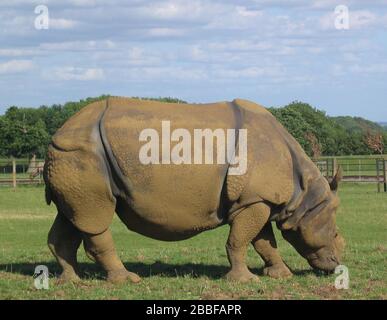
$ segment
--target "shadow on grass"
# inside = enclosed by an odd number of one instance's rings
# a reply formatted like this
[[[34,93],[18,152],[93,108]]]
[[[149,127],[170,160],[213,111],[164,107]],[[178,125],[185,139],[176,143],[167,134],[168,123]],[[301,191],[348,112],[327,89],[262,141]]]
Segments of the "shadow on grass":
[[[198,264],[189,263],[181,264],[173,264],[157,261],[151,264],[148,264],[140,262],[130,262],[124,263],[125,266],[129,271],[134,272],[144,278],[155,276],[168,277],[183,277],[188,276],[193,278],[206,277],[213,280],[222,278],[231,269],[227,266],[220,265]],[[58,276],[61,272],[60,266],[55,262],[43,262],[39,263],[26,263],[0,264],[0,271],[12,274],[18,274],[26,276],[32,276],[37,265],[44,265],[48,267],[51,276]],[[91,262],[89,263],[79,263],[80,276],[84,279],[96,279],[100,280],[105,279],[105,271],[96,264]],[[320,275],[311,270],[292,270],[293,274],[297,276],[305,276],[311,274]],[[252,268],[251,271],[259,276],[263,276],[263,268]]]

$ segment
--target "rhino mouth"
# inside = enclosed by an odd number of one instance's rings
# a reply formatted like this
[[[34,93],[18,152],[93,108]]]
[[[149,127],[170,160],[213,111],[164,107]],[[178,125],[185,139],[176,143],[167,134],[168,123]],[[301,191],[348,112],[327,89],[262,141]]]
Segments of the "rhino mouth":
[[[320,272],[324,272],[329,274],[334,272],[335,268],[339,265],[340,265],[340,260],[334,255],[327,255],[321,256],[317,253],[313,253],[308,256],[307,260],[309,264],[315,271]]]

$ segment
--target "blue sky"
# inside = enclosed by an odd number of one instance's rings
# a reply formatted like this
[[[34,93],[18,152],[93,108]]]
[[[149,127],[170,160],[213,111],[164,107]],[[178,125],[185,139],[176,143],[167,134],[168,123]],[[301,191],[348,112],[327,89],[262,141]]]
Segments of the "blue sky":
[[[0,115],[11,105],[33,107],[58,103],[104,94],[127,96],[173,96],[193,102],[208,102],[233,99],[237,97],[249,99],[267,106],[281,106],[295,100],[305,101],[331,115],[355,115],[378,121],[387,121],[387,0],[293,0],[275,1],[241,0],[185,0],[155,1],[135,0],[131,1],[73,0],[0,0]],[[49,7],[49,30],[35,30],[35,7],[41,4]],[[334,12],[336,5],[346,5],[349,10],[349,30],[336,30],[334,22],[336,17]]]

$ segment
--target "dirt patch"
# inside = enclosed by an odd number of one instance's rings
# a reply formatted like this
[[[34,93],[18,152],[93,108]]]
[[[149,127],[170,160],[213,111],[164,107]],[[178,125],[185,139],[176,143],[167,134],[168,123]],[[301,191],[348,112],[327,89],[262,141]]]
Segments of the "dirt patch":
[[[59,299],[66,297],[66,294],[64,290],[58,290],[54,292],[54,297],[61,298]]]
[[[23,275],[19,274],[16,272],[12,272],[12,271],[11,267],[9,270],[5,271],[0,271],[0,277],[1,279],[14,280],[24,280],[28,278],[30,278]]]
[[[258,297],[264,293],[262,289],[256,290],[250,289],[240,290],[239,289],[237,293],[235,292],[228,292],[223,290],[219,287],[215,285],[204,291],[203,292],[200,297],[201,300],[240,300],[253,299]]]
[[[332,300],[334,300],[342,298],[341,290],[337,290],[333,285],[326,285],[315,288],[312,292],[314,293],[314,294],[323,299]]]
[[[214,292],[209,291],[202,293],[202,295],[200,297],[201,300],[234,300],[239,298],[237,296],[236,298],[233,294],[229,294],[222,292]]]
[[[136,256],[136,260],[140,262],[144,262],[145,260],[145,256],[143,254],[139,254]]]
[[[370,279],[367,283],[367,285],[365,289],[365,293],[366,291],[368,295],[369,294],[376,290],[374,289],[380,288],[384,288],[385,286],[385,282],[380,280],[374,280]]]
[[[282,300],[288,298],[287,295],[287,294],[283,287],[278,287],[271,291],[270,294],[270,299],[273,300]]]

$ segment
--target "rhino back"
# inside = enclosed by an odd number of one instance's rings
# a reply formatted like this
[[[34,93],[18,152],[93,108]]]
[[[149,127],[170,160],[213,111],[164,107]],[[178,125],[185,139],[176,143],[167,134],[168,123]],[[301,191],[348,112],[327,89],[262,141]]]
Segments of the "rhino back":
[[[141,131],[148,128],[155,129],[159,134],[160,139],[159,143],[160,157],[162,152],[161,141],[161,121],[170,121],[171,132],[178,128],[183,128],[189,131],[193,137],[193,129],[227,129],[235,127],[235,116],[232,106],[227,102],[205,105],[174,104],[119,98],[111,98],[102,122],[108,143],[114,157],[127,183],[130,187],[131,206],[135,213],[145,220],[164,227],[175,232],[179,229],[183,232],[194,229],[198,231],[216,226],[222,223],[223,217],[219,215],[219,203],[228,165],[224,164],[205,165],[197,164],[159,164],[143,165],[139,159],[139,152],[144,143],[138,141]],[[192,161],[194,153],[192,140],[191,149]],[[213,157],[216,159],[216,149]]]

